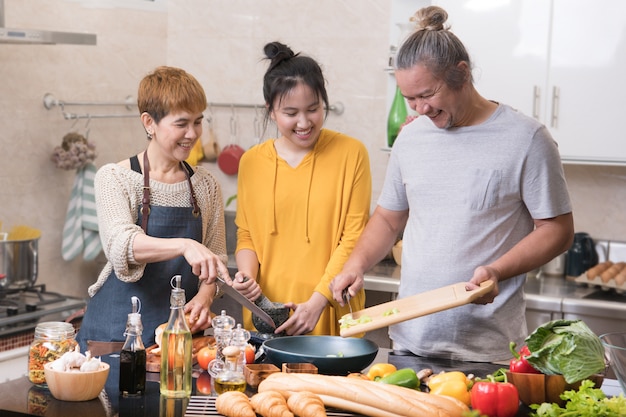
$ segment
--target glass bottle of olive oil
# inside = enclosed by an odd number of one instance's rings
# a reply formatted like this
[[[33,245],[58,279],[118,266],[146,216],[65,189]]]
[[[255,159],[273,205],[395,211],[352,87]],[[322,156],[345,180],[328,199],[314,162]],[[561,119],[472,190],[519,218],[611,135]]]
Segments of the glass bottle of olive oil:
[[[170,303],[171,314],[162,335],[161,350],[160,393],[164,396],[170,398],[176,398],[189,397],[192,389],[192,336],[184,316],[184,306],[186,301],[184,289],[180,288],[181,276],[177,275],[172,278],[174,284],[171,292]]]

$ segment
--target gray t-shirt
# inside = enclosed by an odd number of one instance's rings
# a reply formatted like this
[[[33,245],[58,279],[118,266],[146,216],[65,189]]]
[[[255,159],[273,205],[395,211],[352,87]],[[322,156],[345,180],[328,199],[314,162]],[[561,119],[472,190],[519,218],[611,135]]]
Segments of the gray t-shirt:
[[[476,266],[489,264],[504,254],[534,229],[533,219],[545,219],[572,212],[557,145],[543,125],[506,105],[500,104],[490,118],[480,125],[448,129],[437,128],[427,117],[420,117],[403,128],[392,149],[384,185],[377,204],[388,210],[409,210],[409,218],[404,232],[401,276],[399,297],[405,297],[458,282],[469,281]],[[492,304],[463,306],[390,326],[390,337],[394,342],[418,355],[477,361],[491,361],[511,358],[508,346],[511,340],[521,345],[527,334],[523,288],[525,278],[525,273],[500,283],[500,293]]]

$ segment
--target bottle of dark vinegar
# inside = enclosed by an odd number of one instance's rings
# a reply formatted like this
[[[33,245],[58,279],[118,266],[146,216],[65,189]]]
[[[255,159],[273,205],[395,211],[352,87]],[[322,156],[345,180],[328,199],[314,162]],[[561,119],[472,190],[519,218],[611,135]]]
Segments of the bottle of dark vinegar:
[[[120,354],[120,370],[119,389],[123,396],[134,396],[143,394],[145,392],[146,380],[146,351],[142,341],[141,335],[143,330],[138,297],[131,297],[132,307],[132,313],[128,314],[128,318],[125,335],[126,339]]]

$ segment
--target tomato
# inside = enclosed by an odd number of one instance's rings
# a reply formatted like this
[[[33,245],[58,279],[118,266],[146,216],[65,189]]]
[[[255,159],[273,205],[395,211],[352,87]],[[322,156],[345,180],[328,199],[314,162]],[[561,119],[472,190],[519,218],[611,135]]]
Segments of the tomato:
[[[211,395],[212,391],[211,386],[211,377],[209,373],[205,371],[203,371],[198,377],[196,381],[196,388],[198,392],[203,394],[210,395]]]
[[[255,362],[255,348],[253,345],[249,344],[246,346],[245,353],[245,357],[246,363],[251,364]]]
[[[197,354],[197,360],[199,365],[202,369],[207,370],[210,362],[216,358],[216,347],[211,345],[210,346],[206,346],[200,349]]]

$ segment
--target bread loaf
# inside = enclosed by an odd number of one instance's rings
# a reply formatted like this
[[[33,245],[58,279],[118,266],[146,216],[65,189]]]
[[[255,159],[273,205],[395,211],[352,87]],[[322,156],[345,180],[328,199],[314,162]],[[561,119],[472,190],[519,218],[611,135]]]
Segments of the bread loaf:
[[[270,390],[279,391],[287,398],[293,391],[309,391],[320,396],[325,405],[376,417],[414,416],[437,417],[462,417],[463,413],[469,410],[464,404],[447,397],[424,393],[406,388],[354,378],[316,374],[299,374],[273,373],[258,386],[259,393]]]

